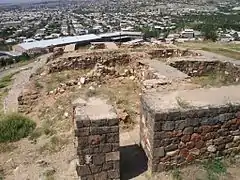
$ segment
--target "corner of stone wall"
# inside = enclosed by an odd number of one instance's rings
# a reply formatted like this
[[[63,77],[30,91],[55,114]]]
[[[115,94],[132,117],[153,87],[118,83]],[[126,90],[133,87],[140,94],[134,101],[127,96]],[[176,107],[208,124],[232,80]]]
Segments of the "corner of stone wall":
[[[228,104],[223,106],[215,107],[192,109],[178,109],[167,112],[157,112],[149,108],[149,106],[144,99],[141,99],[141,103],[142,107],[141,114],[140,132],[141,144],[149,160],[148,167],[151,173],[164,171],[191,163],[198,160],[213,158],[219,156],[233,156],[240,153],[240,105]]]
[[[111,112],[111,115],[107,114],[102,114],[98,118],[94,112],[95,111],[86,112],[87,108],[91,108],[91,103],[80,99],[75,102],[74,107],[74,114],[75,134],[77,141],[77,153],[79,162],[77,166],[77,173],[81,180],[103,180],[120,179],[120,162],[119,139],[119,121],[116,115]],[[94,108],[98,108],[97,106]]]

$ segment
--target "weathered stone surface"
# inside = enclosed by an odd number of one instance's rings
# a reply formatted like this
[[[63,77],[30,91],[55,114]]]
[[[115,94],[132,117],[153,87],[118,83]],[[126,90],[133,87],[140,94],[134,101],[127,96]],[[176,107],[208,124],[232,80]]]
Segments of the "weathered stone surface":
[[[167,151],[172,151],[178,149],[178,144],[172,144],[165,147],[166,152]]]
[[[216,151],[216,147],[213,145],[211,145],[207,147],[207,150],[210,152],[215,152]]]
[[[199,149],[200,149],[205,146],[205,142],[201,140],[200,140],[196,142],[195,143],[195,147]]]
[[[176,121],[175,128],[177,130],[183,130],[187,125],[187,120],[179,120],[181,121]]]
[[[87,165],[83,165],[75,167],[77,168],[77,173],[82,176],[89,175],[91,174],[91,171],[89,166]]]
[[[75,135],[77,138],[78,145],[77,149],[77,153],[79,157],[79,164],[80,164],[77,168],[77,172],[78,176],[82,179],[89,180],[93,179],[106,180],[112,178],[108,178],[108,172],[116,172],[111,176],[116,177],[111,179],[119,179],[119,162],[120,158],[119,147],[119,122],[115,115],[111,112],[109,112],[109,105],[104,105],[100,100],[94,100],[88,107],[88,103],[85,102],[84,106],[75,106],[76,112],[75,111],[76,127]],[[95,107],[98,103],[100,107]]]
[[[192,149],[188,152],[196,156],[198,156],[200,154],[200,150],[196,148]]]
[[[162,147],[158,148],[156,148],[154,149],[154,153],[153,153],[155,157],[164,157],[165,155],[165,149]]]
[[[233,141],[240,141],[240,136],[234,136]]]
[[[202,139],[201,135],[197,133],[193,133],[191,136],[191,141],[196,142],[200,141]]]
[[[164,104],[176,94],[170,92],[169,98],[162,97],[159,93],[159,97],[151,96],[150,95],[143,101],[145,106],[144,111],[147,111],[147,115],[152,121],[146,125],[148,133],[144,134],[149,140],[149,147],[144,149],[149,159],[148,165],[150,170],[153,172],[159,171],[163,171],[176,166],[181,166],[189,163],[193,161],[225,155],[233,155],[240,152],[240,119],[235,118],[240,115],[235,114],[240,111],[240,106],[234,104],[230,106],[225,104],[221,105],[217,104],[212,105],[204,104],[207,99],[203,102],[202,99],[206,98],[201,94],[201,98],[196,104],[197,107],[187,109],[181,108],[174,104],[170,104],[167,108]],[[160,112],[165,115],[161,118],[156,119],[156,112]],[[186,100],[188,100],[189,96],[184,90]],[[193,92],[192,96],[194,100],[198,98]],[[156,100],[160,97],[161,100],[166,102],[161,103]],[[141,138],[143,140],[142,130],[140,130]],[[154,131],[152,129],[156,124]],[[198,105],[202,103],[205,105]]]
[[[93,161],[93,164],[96,165],[102,165],[105,161],[105,154],[97,154],[92,157]]]
[[[111,161],[121,160],[120,159],[120,152],[118,151],[116,152],[111,152],[106,154],[106,162]]]
[[[102,173],[95,174],[94,177],[96,179],[103,180],[107,180],[108,178],[108,173],[106,172],[100,172]]]
[[[187,158],[187,157],[189,154],[189,150],[185,148],[183,149],[181,149],[179,155],[185,158]]]
[[[188,142],[190,140],[191,136],[189,135],[183,135],[181,139],[182,142]]]
[[[108,179],[116,179],[120,178],[120,174],[119,170],[112,170],[107,172]]]
[[[175,122],[173,121],[165,121],[162,126],[162,130],[167,131],[173,130],[175,126]]]
[[[188,135],[193,133],[193,127],[188,127],[183,130],[183,134],[187,135],[186,134]]]
[[[179,150],[174,150],[176,151],[171,151],[166,153],[167,156],[176,156],[179,152]]]

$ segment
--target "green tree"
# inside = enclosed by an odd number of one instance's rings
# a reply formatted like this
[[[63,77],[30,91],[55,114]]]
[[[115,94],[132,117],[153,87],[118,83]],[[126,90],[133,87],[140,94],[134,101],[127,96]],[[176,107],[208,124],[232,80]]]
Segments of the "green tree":
[[[213,26],[215,25],[209,24],[204,24],[201,30],[204,35],[205,39],[208,40],[216,41],[218,37],[216,30],[217,29]]]

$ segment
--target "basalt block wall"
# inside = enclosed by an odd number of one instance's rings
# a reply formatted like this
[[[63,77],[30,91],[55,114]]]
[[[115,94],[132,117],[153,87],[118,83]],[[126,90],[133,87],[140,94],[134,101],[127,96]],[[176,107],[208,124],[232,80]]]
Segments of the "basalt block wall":
[[[216,107],[193,109],[172,110],[168,112],[157,112],[148,105],[143,96],[141,99],[141,111],[140,132],[141,144],[148,158],[148,165],[149,171],[153,173],[168,170],[174,167],[178,167],[195,161],[196,160],[207,159],[219,156],[237,155],[240,151],[240,105],[234,105],[232,104]]]
[[[75,134],[77,141],[77,153],[79,161],[77,165],[77,173],[81,180],[116,180],[120,179],[120,166],[119,162],[120,158],[119,145],[119,121],[117,117],[103,118],[99,117],[97,120],[96,118],[92,119],[86,114],[81,106],[77,106],[75,109],[75,114],[74,118],[75,124]]]

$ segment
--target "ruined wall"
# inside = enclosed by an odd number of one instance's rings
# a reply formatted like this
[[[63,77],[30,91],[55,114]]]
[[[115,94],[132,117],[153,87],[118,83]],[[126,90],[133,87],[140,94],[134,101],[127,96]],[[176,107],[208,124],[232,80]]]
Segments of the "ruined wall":
[[[199,55],[199,54],[192,51],[191,51],[184,49],[168,48],[164,48],[160,49],[154,49],[147,52],[152,58],[168,58],[173,57],[190,56],[195,56]]]
[[[229,74],[234,78],[240,77],[240,70],[239,66],[229,62],[213,61],[196,61],[193,60],[189,61],[177,61],[170,63],[170,67],[171,66],[189,75],[190,76],[202,76],[214,73],[219,72],[225,73],[227,75]]]
[[[113,52],[109,51],[105,52],[104,51],[102,52],[96,52],[81,54],[73,56],[65,57],[58,59],[60,60],[50,62],[48,65],[49,71],[49,73],[58,72],[71,69],[73,70],[84,69],[92,69],[98,63],[107,66],[111,67],[116,65],[117,64],[121,65],[128,64],[131,59],[130,55],[125,53]]]
[[[34,106],[37,102],[40,95],[38,91],[31,88],[28,88],[24,89],[21,93],[18,98],[18,111],[22,113],[30,113]]]
[[[81,103],[77,102],[76,101],[74,110],[75,112],[74,116],[75,124],[75,133],[77,140],[77,154],[79,158],[79,162],[77,166],[77,173],[81,180],[109,180],[113,179],[115,180],[120,179],[120,168],[119,162],[120,158],[119,145],[119,120],[116,115],[111,109],[112,107],[98,99],[94,99],[87,102],[81,100]]]
[[[148,165],[150,172],[158,172],[171,169],[171,168],[181,166],[192,162],[198,159],[205,159],[217,156],[221,156],[234,155],[240,152],[240,105],[233,105],[229,104],[222,106],[211,108],[192,109],[180,110],[178,109],[167,112],[156,112],[153,106],[148,104],[144,96],[141,100],[142,108],[142,115],[140,123],[140,132],[141,144],[149,160]]]

